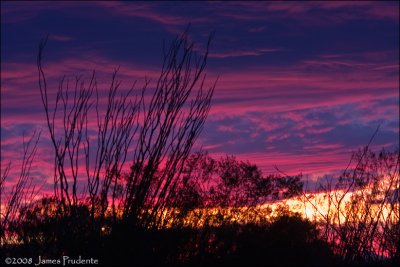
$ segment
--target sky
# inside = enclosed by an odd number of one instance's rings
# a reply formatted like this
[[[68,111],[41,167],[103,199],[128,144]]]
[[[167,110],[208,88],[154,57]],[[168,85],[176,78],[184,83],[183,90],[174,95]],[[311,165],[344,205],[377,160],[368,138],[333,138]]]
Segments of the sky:
[[[269,2],[202,2],[122,2],[100,1],[43,2],[1,1],[1,166],[10,161],[15,167],[9,177],[14,177],[21,161],[23,136],[27,139],[34,130],[42,130],[37,156],[32,171],[33,175],[44,177],[51,189],[53,157],[37,82],[36,57],[40,40],[49,35],[43,63],[52,90],[56,90],[58,80],[64,75],[82,74],[88,79],[92,70],[96,70],[98,83],[106,86],[114,69],[120,67],[119,75],[123,88],[129,88],[135,80],[139,89],[147,77],[154,82],[161,71],[163,43],[167,44],[190,25],[189,38],[195,42],[195,52],[203,51],[209,34],[214,32],[206,70],[207,80],[213,81],[219,76],[209,116],[193,151],[201,148],[216,157],[228,154],[258,165],[265,174],[276,171],[274,166],[289,174],[302,173],[314,180],[324,175],[334,173],[346,167],[352,152],[366,145],[380,124],[379,130],[372,144],[373,149],[394,149],[399,146],[399,2],[332,1],[310,2],[273,1]]]

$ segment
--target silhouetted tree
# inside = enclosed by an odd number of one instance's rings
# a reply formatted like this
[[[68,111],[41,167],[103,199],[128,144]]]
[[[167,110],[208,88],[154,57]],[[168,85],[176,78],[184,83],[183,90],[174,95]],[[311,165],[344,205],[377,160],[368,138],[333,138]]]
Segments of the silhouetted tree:
[[[336,253],[349,263],[365,263],[376,264],[386,259],[395,260],[399,258],[399,245],[400,239],[399,222],[400,218],[399,189],[399,150],[391,152],[383,150],[378,153],[372,151],[367,147],[353,154],[352,159],[355,163],[354,169],[347,168],[339,178],[336,184],[330,183],[324,186],[325,198],[318,200],[305,196],[306,200],[313,205],[316,217],[322,220],[322,237],[329,242]]]
[[[173,41],[169,49],[165,51],[162,69],[149,104],[143,98],[149,82],[147,80],[139,96],[133,96],[133,88],[126,93],[120,95],[120,81],[116,79],[118,70],[114,71],[108,94],[106,109],[102,111],[100,106],[95,71],[87,84],[79,77],[74,79],[72,86],[66,77],[61,79],[55,101],[49,99],[49,91],[42,63],[43,50],[47,40],[40,43],[37,63],[39,74],[39,87],[46,116],[48,128],[55,153],[55,170],[54,179],[55,197],[60,200],[60,212],[68,213],[85,200],[84,194],[78,194],[78,180],[86,177],[90,203],[92,220],[97,216],[104,218],[109,206],[110,197],[112,212],[115,221],[118,212],[122,210],[122,217],[133,225],[141,225],[147,227],[157,225],[171,191],[177,184],[185,161],[205,122],[216,82],[204,90],[205,78],[203,72],[206,65],[211,35],[208,41],[204,55],[198,57],[193,51],[193,45],[185,31]],[[90,140],[88,132],[89,115],[94,109],[97,122],[97,144]],[[122,172],[129,156],[133,161],[130,174],[122,180]],[[98,215],[95,211],[98,199],[101,207]],[[78,168],[82,165],[86,167],[83,171]],[[131,143],[135,137],[137,143]],[[95,154],[94,161],[90,158]],[[130,148],[134,151],[127,153]],[[164,167],[159,171],[162,163]]]
[[[30,174],[31,168],[37,152],[37,147],[41,133],[34,131],[28,141],[26,143],[23,137],[23,157],[20,169],[20,173],[15,184],[10,191],[6,191],[6,182],[9,182],[8,177],[11,166],[11,161],[2,171],[0,185],[0,236],[2,245],[6,244],[15,237],[15,226],[21,222],[20,209],[32,202],[37,192],[35,184],[33,184],[33,179]]]
[[[179,178],[186,160],[194,143],[202,129],[210,107],[210,103],[216,83],[215,81],[208,89],[204,89],[205,77],[203,72],[207,62],[208,52],[211,36],[208,41],[204,55],[198,58],[193,51],[193,43],[188,41],[187,31],[174,40],[169,50],[164,52],[164,64],[154,93],[144,117],[143,125],[139,132],[134,154],[134,165],[129,176],[123,200],[124,217],[135,223],[140,216],[140,223],[146,227],[158,225],[162,217],[167,201],[176,185],[180,183]]]
[[[92,219],[95,215],[95,209],[97,198],[101,201],[102,207],[98,215],[103,216],[108,207],[108,199],[111,186],[115,188],[118,183],[126,162],[130,145],[135,134],[139,127],[138,118],[143,99],[143,93],[138,97],[132,95],[133,88],[122,95],[119,89],[121,82],[117,80],[118,69],[114,71],[109,89],[105,111],[99,106],[99,95],[95,73],[93,72],[89,82],[85,82],[79,75],[71,82],[69,78],[64,76],[59,83],[55,101],[49,99],[49,92],[45,74],[42,67],[42,55],[47,39],[40,44],[37,62],[39,74],[39,87],[48,127],[55,154],[54,181],[55,197],[59,199],[64,212],[67,213],[71,211],[71,207],[79,205],[79,202],[84,200],[84,194],[78,194],[78,177],[82,180],[85,175],[88,183],[86,187],[90,199]],[[95,119],[97,123],[97,129],[89,129],[89,117]],[[95,130],[97,135],[95,142],[89,138],[89,130]],[[95,115],[91,116],[94,108]],[[114,196],[114,189],[111,196]],[[83,170],[79,169],[83,165]]]
[[[269,210],[259,206],[269,201],[297,196],[301,194],[303,185],[300,176],[286,177],[277,174],[264,177],[260,169],[255,165],[248,162],[240,161],[232,156],[227,156],[219,160],[215,160],[206,153],[197,153],[190,156],[186,162],[182,175],[182,182],[177,186],[174,194],[174,198],[170,198],[169,206],[174,207],[170,209],[169,214],[164,221],[165,223],[180,224],[190,223],[191,225],[218,224],[229,223],[232,221],[244,223],[262,221],[267,219]]]

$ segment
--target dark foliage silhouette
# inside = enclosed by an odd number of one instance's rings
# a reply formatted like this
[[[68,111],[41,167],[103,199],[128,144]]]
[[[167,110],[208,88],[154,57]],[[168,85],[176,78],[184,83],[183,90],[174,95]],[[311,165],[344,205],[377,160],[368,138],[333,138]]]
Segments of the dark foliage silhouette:
[[[177,186],[173,195],[168,204],[172,207],[177,207],[177,210],[171,209],[170,216],[166,216],[166,221],[170,224],[185,224],[182,220],[186,220],[187,215],[191,217],[190,223],[194,226],[209,224],[215,224],[219,225],[231,221],[240,223],[262,221],[266,218],[263,210],[257,208],[257,206],[268,201],[292,197],[300,195],[302,191],[303,185],[300,179],[301,175],[288,177],[284,177],[278,174],[270,175],[264,177],[260,169],[255,165],[249,162],[239,161],[233,156],[227,156],[218,160],[212,158],[206,153],[197,153],[190,156],[186,162],[182,175],[182,182]],[[213,215],[204,211],[205,208],[211,210],[217,208],[217,212]]]

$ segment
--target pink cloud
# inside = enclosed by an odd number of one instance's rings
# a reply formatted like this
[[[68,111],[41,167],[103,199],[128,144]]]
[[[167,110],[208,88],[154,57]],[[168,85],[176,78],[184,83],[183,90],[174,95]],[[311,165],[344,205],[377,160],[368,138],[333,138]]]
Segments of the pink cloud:
[[[52,34],[53,35],[49,35],[49,39],[52,40],[63,42],[67,42],[70,41],[75,40],[75,38],[71,36],[64,35],[60,35]]]
[[[37,82],[37,68],[35,64],[21,63],[2,63],[2,67],[1,71],[2,79],[2,104],[5,110],[17,107],[24,108],[32,110],[33,107],[41,111],[41,102],[39,88]],[[114,62],[98,56],[88,56],[87,58],[75,59],[66,59],[56,62],[43,62],[46,77],[48,81],[49,95],[50,99],[54,99],[58,89],[58,83],[64,74],[73,82],[76,75],[83,75],[83,79],[89,80],[93,70],[96,70],[97,83],[100,91],[108,90],[111,80],[111,75],[114,69],[113,66],[119,66]],[[136,87],[139,91],[144,84],[145,78],[150,79],[154,85],[160,72],[158,70],[124,63],[120,65],[120,70],[116,79],[122,80],[121,89],[130,89],[136,80],[138,81]],[[35,114],[27,114],[28,118]],[[6,116],[13,116],[11,113]]]
[[[312,24],[325,25],[335,23],[341,23],[346,21],[366,18],[373,19],[388,19],[397,22],[399,21],[399,16],[398,5],[393,2],[359,1],[311,1],[306,4],[294,1],[275,1],[267,3],[257,2],[241,2],[227,3],[215,7],[220,15],[228,17],[235,20],[254,21],[264,20],[267,15],[270,18],[278,18],[283,19],[285,18],[294,19],[304,24]],[[330,11],[330,15],[318,15],[314,12],[311,16],[310,12],[316,10],[323,11],[325,10]]]
[[[266,26],[261,26],[259,27],[253,27],[248,30],[249,32],[254,33],[261,32],[269,28]]]
[[[283,50],[284,49],[276,48],[259,48],[261,49],[245,50],[232,51],[222,52],[211,52],[209,55],[210,58],[228,58],[233,57],[252,56],[258,56],[263,55],[267,53],[278,52]]]
[[[377,74],[372,71],[354,72],[350,72],[342,74],[329,72],[317,74],[310,74],[297,70],[289,71],[268,70],[264,71],[243,71],[236,73],[226,73],[221,75],[215,94],[213,102],[212,113],[216,113],[221,112],[224,107],[229,107],[229,112],[234,114],[252,111],[262,110],[279,112],[318,107],[349,103],[357,103],[371,100],[398,96],[398,82],[396,77],[391,77],[384,74]]]
[[[342,144],[314,144],[316,145],[304,146],[305,151],[306,150],[311,150],[315,151],[328,150],[344,148]]]
[[[306,5],[290,1],[278,1],[273,3],[269,3],[266,7],[267,10],[270,11],[274,12],[278,11],[279,12],[283,11],[288,13],[291,14],[303,13],[308,12],[311,8],[312,10],[312,5]]]
[[[235,132],[236,130],[231,126],[223,125],[219,125],[221,126],[218,126],[217,130],[221,132]]]
[[[267,153],[250,153],[236,154],[237,158],[241,160],[248,161],[259,166],[265,175],[271,173],[276,173],[275,166],[289,175],[296,175],[300,173],[304,175],[309,175],[312,177],[322,176],[322,175],[339,171],[345,169],[350,159],[351,151],[338,148],[336,149],[318,152],[317,154],[313,153],[308,154],[296,155],[291,153],[275,152],[271,151]],[[210,155],[216,158],[223,157],[224,153],[210,153]]]
[[[207,23],[211,20],[205,16],[203,17],[186,16],[171,14],[166,13],[168,12],[159,12],[155,9],[156,5],[155,3],[133,3],[117,1],[99,1],[95,3],[96,5],[106,9],[106,10],[123,16],[143,18],[158,23],[167,30],[172,33],[177,34],[181,32],[181,27],[189,24],[189,23],[198,25],[200,24]]]
[[[390,19],[398,22],[399,18],[399,13],[398,6],[394,2],[390,2],[362,1],[322,1],[317,3],[317,6],[322,9],[358,8],[360,8],[361,13],[373,18],[382,19]]]
[[[333,127],[323,127],[325,128],[317,129],[313,129],[311,128],[306,130],[307,133],[310,134],[321,134],[329,132],[335,128]]]
[[[330,72],[307,71],[311,61],[307,61],[302,64],[288,68],[268,68],[251,70],[229,71],[222,72],[214,97],[209,120],[213,120],[223,117],[235,115],[243,115],[249,112],[260,111],[272,113],[283,112],[293,120],[299,121],[303,118],[298,114],[298,110],[333,106],[352,103],[359,105],[375,100],[398,96],[398,78],[389,75],[387,67],[377,72],[376,68],[389,65],[385,62],[379,63],[372,63],[368,64],[349,61],[344,61],[352,66],[346,73],[334,71]],[[3,63],[2,70],[2,106],[6,109],[20,107],[35,111],[23,116],[11,113],[2,116],[3,125],[12,125],[17,121],[21,123],[44,122],[39,92],[37,86],[37,71],[34,65],[14,63]],[[108,88],[113,65],[117,66],[116,62],[100,57],[90,57],[78,60],[66,59],[60,62],[51,62],[45,63],[46,74],[51,82],[52,93],[50,97],[55,97],[55,91],[59,77],[64,73],[71,75],[86,71],[85,77],[89,77],[91,69],[97,69],[100,90]],[[121,65],[119,79],[123,81],[123,87],[130,88],[134,80],[139,80],[137,88],[141,88],[140,83],[146,75],[154,83],[158,77],[158,70],[125,63]],[[378,108],[374,115],[365,115],[365,119],[369,119],[390,116],[388,112],[383,111]],[[258,122],[270,130],[279,126],[269,123]],[[323,63],[330,65],[331,59],[325,61],[318,59],[320,63],[315,63],[316,67]],[[208,80],[213,81],[215,77],[210,73]],[[303,124],[308,127],[306,123],[315,123],[310,121]],[[394,106],[392,112],[397,111]]]

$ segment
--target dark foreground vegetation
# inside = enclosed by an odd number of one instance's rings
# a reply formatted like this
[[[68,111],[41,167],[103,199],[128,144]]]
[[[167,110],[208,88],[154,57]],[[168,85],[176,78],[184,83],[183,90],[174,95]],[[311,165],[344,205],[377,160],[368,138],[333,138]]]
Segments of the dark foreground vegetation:
[[[64,211],[57,197],[44,198],[20,209],[18,217],[6,225],[8,232],[2,235],[2,257],[21,257],[37,259],[38,255],[45,259],[57,259],[66,254],[71,258],[98,259],[100,264],[135,265],[152,265],[227,266],[232,265],[249,266],[397,266],[399,259],[399,214],[398,195],[385,186],[384,199],[380,199],[382,194],[371,195],[364,191],[363,197],[374,199],[366,202],[353,192],[352,200],[346,204],[346,214],[341,214],[336,208],[335,199],[339,200],[336,191],[329,192],[325,189],[326,194],[331,194],[331,211],[319,220],[305,219],[297,213],[292,212],[283,204],[273,211],[258,205],[257,198],[263,201],[279,199],[282,204],[287,197],[305,200],[310,197],[302,193],[303,185],[297,177],[283,177],[278,175],[263,177],[256,166],[231,157],[215,160],[204,154],[197,154],[189,157],[182,173],[186,180],[169,199],[168,207],[164,211],[164,219],[150,227],[145,224],[135,224],[119,215],[114,218],[111,211],[100,217],[102,208],[99,201],[95,209],[95,217],[91,216],[90,201],[83,202]],[[370,157],[369,164],[363,167],[365,178],[373,179],[370,167],[374,168],[381,164],[397,164],[398,154],[382,151],[373,161]],[[202,182],[214,184],[209,188],[196,187],[195,182],[201,178]],[[367,188],[366,182],[355,179],[358,183],[354,192]],[[341,215],[345,216],[339,224],[331,219]],[[238,178],[235,182],[225,179],[229,169],[229,176]],[[392,212],[390,217],[379,217],[381,212]],[[345,187],[344,182],[337,182],[337,189]],[[350,188],[349,180],[346,180],[346,191]],[[262,184],[263,180],[269,180],[269,185]],[[315,216],[320,211],[315,205]],[[236,190],[243,193],[235,196]],[[353,218],[355,211],[360,216]],[[372,209],[373,205],[378,205],[378,209]],[[227,198],[232,205],[227,206]],[[245,192],[251,188],[253,193]],[[243,172],[250,169],[254,172]]]
[[[1,258],[27,258],[58,259],[65,255],[71,258],[98,259],[100,264],[123,265],[204,265],[320,266],[365,265],[397,266],[400,258],[399,232],[399,151],[373,153],[368,147],[354,154],[348,168],[337,178],[328,179],[317,190],[324,193],[324,206],[308,192],[301,175],[289,176],[277,170],[276,174],[264,176],[256,165],[228,156],[215,160],[203,152],[192,154],[191,150],[202,128],[208,113],[216,81],[208,85],[203,72],[207,61],[208,44],[200,57],[193,52],[193,46],[185,33],[173,41],[169,50],[164,50],[164,60],[160,76],[153,89],[148,89],[149,81],[136,96],[133,90],[122,90],[115,71],[109,89],[99,90],[94,73],[87,83],[79,78],[70,81],[64,76],[54,90],[48,85],[42,65],[42,58],[45,42],[40,44],[38,58],[39,86],[51,143],[54,153],[54,194],[34,201],[38,192],[30,172],[35,157],[39,135],[35,133],[24,146],[23,162],[18,182],[8,192],[5,185],[11,165],[1,170]],[[306,219],[285,205],[285,200],[296,198],[305,207],[311,205],[313,215]],[[275,210],[262,204],[278,201],[283,204]],[[99,101],[99,95],[107,99],[105,107]],[[88,127],[91,118],[96,124],[95,129]]]
[[[195,229],[188,227],[176,227],[161,229],[146,229],[135,227],[122,223],[110,224],[112,232],[106,233],[101,226],[95,227],[91,224],[88,209],[81,208],[79,218],[64,217],[58,218],[51,217],[40,221],[34,219],[25,221],[20,226],[26,240],[20,245],[6,245],[2,251],[3,257],[24,257],[37,259],[38,255],[50,259],[58,258],[62,255],[67,255],[71,258],[98,258],[101,264],[138,265],[239,265],[285,266],[287,265],[308,266],[342,265],[343,261],[332,253],[327,243],[318,238],[318,231],[313,224],[295,215],[283,214],[269,223],[261,224],[227,224],[219,226]]]

